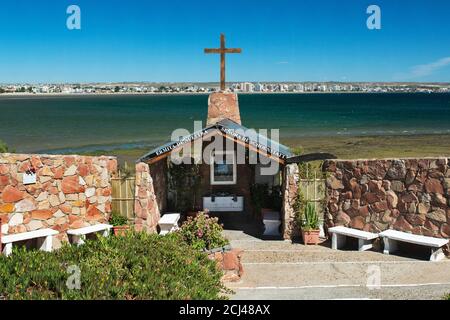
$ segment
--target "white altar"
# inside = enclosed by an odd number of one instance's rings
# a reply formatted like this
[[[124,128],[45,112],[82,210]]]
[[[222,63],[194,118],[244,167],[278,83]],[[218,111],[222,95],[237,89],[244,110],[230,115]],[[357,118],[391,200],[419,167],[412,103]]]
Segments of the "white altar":
[[[242,212],[244,209],[244,197],[240,196],[215,196],[213,197],[203,197],[203,209],[207,209],[212,212]]]

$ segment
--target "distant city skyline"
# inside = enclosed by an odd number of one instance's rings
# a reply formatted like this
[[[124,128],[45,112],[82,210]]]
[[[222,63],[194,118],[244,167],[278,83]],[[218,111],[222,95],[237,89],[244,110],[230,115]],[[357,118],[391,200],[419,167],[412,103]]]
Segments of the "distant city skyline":
[[[241,93],[340,93],[348,92],[361,93],[437,93],[450,93],[450,83],[387,83],[365,82],[361,83],[351,82],[289,82],[285,83],[281,82],[241,82],[228,84],[228,90],[232,92]],[[148,83],[143,82],[139,83],[107,83],[77,84],[33,84],[25,85],[21,84],[11,85],[0,85],[0,95],[28,95],[51,94],[141,94],[168,93],[211,93],[219,90],[223,90],[218,83]]]
[[[353,82],[448,82],[450,78],[450,25],[448,17],[450,1],[436,0],[431,4],[424,0],[413,0],[408,2],[380,0],[371,1],[361,0],[338,1],[326,0],[319,2],[310,0],[248,1],[231,0],[224,2],[174,0],[169,3],[154,1],[84,0],[36,1],[26,0],[18,2],[5,2],[0,9],[0,83],[176,82],[200,83],[219,81],[219,58],[214,55],[205,55],[202,49],[219,47],[219,33],[226,33],[228,47],[241,47],[244,53],[227,57],[227,82]],[[81,10],[81,30],[70,30],[66,27],[67,9],[71,5],[78,5]],[[369,30],[366,25],[368,7],[374,4],[381,8],[381,30]]]

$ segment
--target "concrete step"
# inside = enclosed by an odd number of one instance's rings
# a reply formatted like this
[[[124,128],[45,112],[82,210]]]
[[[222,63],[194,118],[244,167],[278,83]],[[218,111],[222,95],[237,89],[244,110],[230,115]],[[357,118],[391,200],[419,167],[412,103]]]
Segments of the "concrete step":
[[[430,253],[428,248],[424,247],[417,247],[415,251],[402,250],[391,255],[385,255],[379,250],[373,249],[369,251],[359,252],[356,247],[351,246],[342,250],[332,250],[329,242],[325,242],[319,245],[305,245],[298,243],[293,243],[282,241],[243,240],[232,240],[231,244],[233,248],[238,248],[244,250],[243,259],[244,262],[296,262],[311,261],[311,262],[358,261],[428,261]]]
[[[281,288],[291,288],[317,286],[366,286],[369,279],[375,279],[376,275],[380,274],[380,280],[382,285],[396,285],[400,284],[405,285],[439,283],[446,283],[450,285],[450,259],[439,262],[417,261],[385,261],[377,262],[371,261],[361,262],[349,261],[318,263],[311,262],[301,263],[244,263],[244,274],[240,282],[234,283],[230,283],[229,286],[237,288],[241,287],[248,288],[262,287]]]
[[[429,251],[424,250],[424,257],[419,254],[413,257],[410,251],[403,255],[386,255],[376,251],[359,252],[355,250],[332,250],[329,241],[316,246],[308,246],[298,243],[292,243],[281,240],[263,240],[239,231],[227,232],[230,237],[232,247],[243,249],[242,261],[244,269],[244,275],[239,282],[226,284],[236,292],[230,298],[235,299],[276,299],[287,300],[302,299],[441,299],[446,293],[450,292],[450,259],[439,262],[428,262]],[[380,275],[380,286],[372,286],[378,284],[376,274]],[[369,288],[366,284],[373,284]]]
[[[385,255],[379,252],[365,251],[366,252],[350,251],[338,251],[329,249],[325,250],[321,249],[315,250],[277,249],[248,249],[243,251],[242,258],[242,263],[315,263],[352,262],[401,261],[416,261],[415,259],[393,255]]]
[[[279,240],[274,241],[274,240],[247,239],[234,239],[230,241],[231,246],[235,248],[248,249],[257,249],[280,250],[287,250],[285,249],[294,250],[299,250],[303,251],[308,250],[316,251],[321,250],[327,251],[331,247],[328,243],[324,243],[320,245],[308,245],[308,246],[298,243],[292,243],[287,241]]]
[[[235,289],[235,294],[230,298],[234,300],[326,300],[380,300],[384,299],[395,300],[415,300],[419,299],[428,300],[441,300],[450,290],[450,285],[422,285],[420,286],[406,286],[384,287],[375,290],[364,287],[353,287],[299,288],[283,288],[279,289],[273,288],[245,289]]]

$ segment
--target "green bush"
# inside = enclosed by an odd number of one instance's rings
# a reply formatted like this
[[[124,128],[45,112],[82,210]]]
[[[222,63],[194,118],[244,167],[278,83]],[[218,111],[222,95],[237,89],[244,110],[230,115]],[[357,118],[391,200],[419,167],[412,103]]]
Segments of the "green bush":
[[[128,224],[128,218],[122,215],[117,212],[112,212],[110,217],[109,219],[109,223],[114,226],[123,226]]]
[[[8,153],[9,151],[8,145],[4,142],[1,139],[0,142],[0,153]]]
[[[268,208],[272,209],[276,211],[280,211],[282,206],[282,194],[280,186],[273,186],[271,187],[267,184],[258,184],[254,183],[256,184],[251,185],[250,191],[251,195],[251,201],[255,216],[259,216],[262,208]]]
[[[256,183],[251,185],[250,190],[251,197],[251,201],[254,212],[253,212],[255,216],[259,216],[261,213],[261,209],[266,207],[267,200],[269,197],[269,188],[267,184],[256,184]]]
[[[176,235],[168,235],[164,237],[142,233],[130,232],[122,237],[100,238],[90,241],[79,247],[66,245],[52,253],[15,249],[10,257],[0,256],[0,300],[5,299],[113,299],[214,299],[224,298],[224,293],[228,292],[220,281],[222,272],[217,269],[216,264],[203,253],[187,245]],[[76,266],[80,272],[80,289],[70,289],[66,283],[75,283],[71,277],[77,269],[70,269],[71,266]]]
[[[295,147],[291,147],[290,150],[293,155],[300,155],[304,153],[304,148],[301,146],[297,146]]]
[[[209,217],[208,215],[201,211],[195,218],[189,217],[187,221],[185,221],[177,233],[181,236],[182,240],[196,249],[204,249],[208,250],[224,246],[229,243],[227,239],[222,236],[223,227],[218,222],[218,218]]]
[[[269,197],[268,202],[268,207],[277,211],[281,211],[282,207],[282,193],[281,186],[272,186],[271,188]]]

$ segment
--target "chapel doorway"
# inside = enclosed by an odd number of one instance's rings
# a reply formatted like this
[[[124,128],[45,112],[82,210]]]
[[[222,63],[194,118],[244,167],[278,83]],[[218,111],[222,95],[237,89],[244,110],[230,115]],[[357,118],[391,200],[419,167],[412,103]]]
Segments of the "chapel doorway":
[[[233,192],[226,195],[233,197],[241,197],[245,203],[242,211],[211,211],[210,215],[218,218],[227,233],[239,235],[239,231],[246,235],[259,239],[277,240],[281,238],[281,209],[282,205],[281,182],[281,175],[282,169],[281,165],[273,174],[267,174],[264,168],[270,166],[261,164],[251,165],[247,164],[240,172],[244,174],[240,176],[240,188],[235,187],[229,190]],[[267,214],[271,215],[271,221],[267,221]],[[217,191],[215,195],[220,195]],[[273,230],[266,230],[269,228]]]

